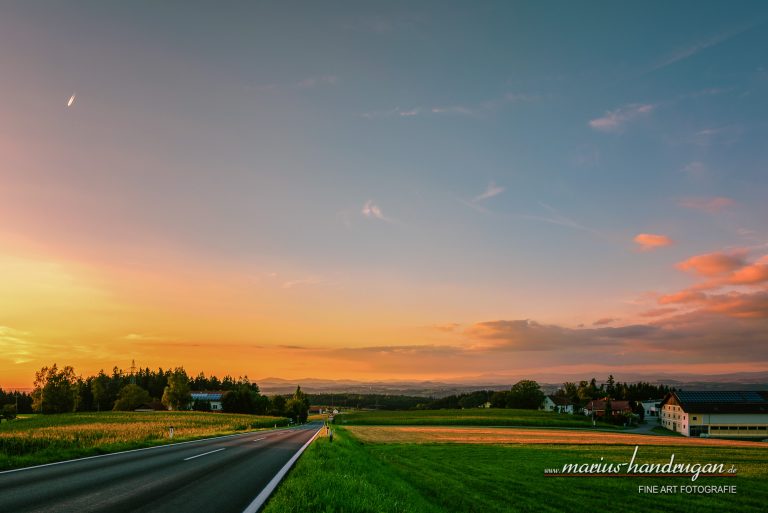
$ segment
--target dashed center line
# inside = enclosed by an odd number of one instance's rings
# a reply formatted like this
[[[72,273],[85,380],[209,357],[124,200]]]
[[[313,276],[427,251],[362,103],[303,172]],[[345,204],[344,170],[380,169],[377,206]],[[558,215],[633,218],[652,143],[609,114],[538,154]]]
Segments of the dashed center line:
[[[254,442],[261,441],[259,440],[263,440],[267,437],[264,437],[260,438],[252,440]]]
[[[183,461],[186,461],[194,459],[203,456],[221,451],[225,450],[227,448],[222,448],[218,449],[207,452],[193,456],[184,459]]]

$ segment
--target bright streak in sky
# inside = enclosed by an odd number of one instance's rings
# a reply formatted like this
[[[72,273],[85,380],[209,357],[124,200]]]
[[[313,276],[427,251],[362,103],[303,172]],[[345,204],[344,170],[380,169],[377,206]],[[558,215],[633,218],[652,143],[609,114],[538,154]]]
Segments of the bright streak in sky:
[[[67,107],[71,107],[74,103],[76,98],[76,94],[72,94],[67,103]]]

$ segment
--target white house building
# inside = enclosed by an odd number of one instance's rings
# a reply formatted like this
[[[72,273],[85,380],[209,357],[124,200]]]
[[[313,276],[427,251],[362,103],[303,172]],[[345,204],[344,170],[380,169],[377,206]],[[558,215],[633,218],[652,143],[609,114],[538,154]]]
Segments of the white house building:
[[[570,403],[565,399],[551,395],[546,395],[544,401],[539,409],[546,411],[551,411],[563,413],[567,413],[574,414],[574,405]]]
[[[190,409],[195,402],[195,401],[202,402],[206,402],[210,403],[210,407],[211,411],[223,411],[222,404],[222,398],[225,392],[191,392],[192,400],[190,404]]]
[[[741,438],[768,438],[768,391],[689,391],[670,392],[661,403],[660,420],[663,427],[680,433],[686,436]]]

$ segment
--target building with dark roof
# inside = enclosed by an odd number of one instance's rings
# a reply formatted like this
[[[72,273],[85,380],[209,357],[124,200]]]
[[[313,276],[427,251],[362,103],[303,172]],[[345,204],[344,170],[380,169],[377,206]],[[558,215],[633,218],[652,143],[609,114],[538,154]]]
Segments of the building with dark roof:
[[[546,411],[550,411],[574,414],[574,406],[571,402],[564,398],[553,395],[547,395],[539,409]]]
[[[606,411],[610,411],[612,416],[624,415],[632,413],[632,409],[629,401],[625,400],[613,400],[607,397],[602,399],[592,400],[585,406],[584,411],[585,415],[589,416],[602,417],[606,415]]]
[[[680,433],[686,436],[721,437],[736,438],[768,438],[768,391],[676,391],[668,394],[661,404],[660,421],[663,427]]]
[[[210,403],[210,411],[223,411],[222,402],[222,398],[225,392],[216,392],[202,391],[200,392],[191,392],[191,398],[190,409],[195,402],[202,403]]]

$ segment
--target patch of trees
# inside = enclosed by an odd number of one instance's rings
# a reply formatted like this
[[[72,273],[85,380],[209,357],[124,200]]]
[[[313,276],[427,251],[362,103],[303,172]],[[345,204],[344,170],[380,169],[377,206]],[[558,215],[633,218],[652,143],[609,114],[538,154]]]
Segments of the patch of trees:
[[[247,376],[235,379],[230,376],[220,379],[214,376],[207,377],[202,373],[191,379],[183,368],[153,370],[146,368],[127,373],[115,367],[110,375],[101,370],[96,376],[79,377],[71,366],[59,368],[57,364],[39,370],[35,376],[34,389],[31,394],[5,393],[0,390],[0,405],[13,402],[14,412],[17,397],[21,412],[54,413],[112,410],[132,411],[143,406],[160,403],[169,410],[193,409],[203,411],[211,411],[210,401],[192,401],[192,391],[223,391],[222,408],[225,412],[275,415],[294,418],[301,422],[306,421],[309,405],[308,397],[298,387],[295,394],[289,397],[277,396],[271,398],[261,395],[258,385],[250,382]]]
[[[566,382],[555,392],[554,396],[562,398],[579,407],[583,407],[593,400],[608,397],[615,400],[628,400],[636,413],[642,413],[642,408],[638,401],[660,399],[676,389],[663,384],[657,385],[646,382],[628,383],[617,383],[612,375],[609,375],[605,382],[598,384],[596,379],[583,380],[578,383],[572,382]]]
[[[0,387],[0,415],[7,420],[11,420],[10,416],[10,412],[13,412],[13,419],[17,413],[32,413],[32,398],[30,394],[24,392],[12,391],[3,391]],[[4,412],[8,412],[8,416],[4,416]]]

